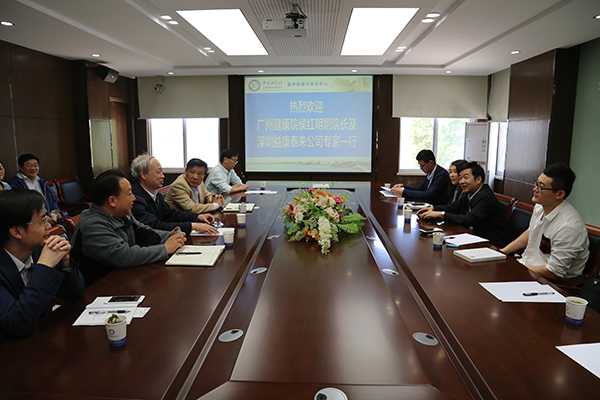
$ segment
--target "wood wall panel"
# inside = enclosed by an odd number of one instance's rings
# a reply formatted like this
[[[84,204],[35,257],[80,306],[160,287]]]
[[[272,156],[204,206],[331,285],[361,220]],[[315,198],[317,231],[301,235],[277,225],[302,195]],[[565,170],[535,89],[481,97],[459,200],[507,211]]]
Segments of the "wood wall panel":
[[[8,50],[8,43],[0,41],[0,54],[4,55],[0,57],[0,116],[11,116],[12,114],[10,99],[9,74],[9,64],[8,59],[5,55],[7,54]]]
[[[533,120],[511,121],[507,139],[507,151],[505,169],[505,178],[511,178],[517,180],[530,182],[541,173],[540,167],[545,166],[547,149],[547,135],[544,133],[548,131],[549,120],[545,119]]]
[[[74,139],[74,121],[71,119],[55,119],[23,118],[17,117],[15,120],[17,135],[17,146],[19,154],[28,153],[32,153],[40,158],[40,176],[47,180],[52,179],[72,176],[78,173],[77,167],[76,148]],[[30,132],[26,135],[24,132]]]
[[[504,183],[504,193],[510,193],[510,197],[515,197],[521,202],[529,204],[533,204],[531,199],[533,195],[533,183],[528,183],[514,180],[509,178],[505,178]]]
[[[374,150],[374,169],[375,175],[374,180],[382,182],[386,182],[395,183],[400,181],[396,175],[399,168],[400,118],[396,118],[392,117],[392,98],[393,76],[389,75],[382,75],[384,76],[374,77],[375,95],[374,103],[377,113],[374,119],[375,123],[374,129],[377,141]]]
[[[17,171],[17,167],[13,135],[12,117],[0,116],[0,161],[2,162],[5,169],[5,176],[4,180],[5,182],[11,179],[11,177],[15,175]]]
[[[553,78],[555,52],[551,51],[516,64],[512,65],[510,79],[509,116],[509,120],[549,118],[551,114],[554,77]]]
[[[16,117],[64,119],[73,119],[72,72],[71,65],[69,61],[55,57],[16,45],[9,44],[14,113]]]

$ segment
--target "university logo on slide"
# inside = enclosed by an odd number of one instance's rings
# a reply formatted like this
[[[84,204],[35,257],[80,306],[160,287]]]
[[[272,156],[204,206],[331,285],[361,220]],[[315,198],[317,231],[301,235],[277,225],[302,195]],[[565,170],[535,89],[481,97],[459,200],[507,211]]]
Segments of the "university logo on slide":
[[[248,85],[249,89],[254,92],[258,91],[260,88],[260,83],[258,80],[254,79],[248,83]]]

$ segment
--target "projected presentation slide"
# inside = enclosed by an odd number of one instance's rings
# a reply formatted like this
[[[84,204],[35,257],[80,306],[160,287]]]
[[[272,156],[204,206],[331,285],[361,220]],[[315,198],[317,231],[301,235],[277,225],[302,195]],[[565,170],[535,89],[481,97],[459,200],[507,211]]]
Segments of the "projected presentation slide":
[[[367,173],[371,171],[372,137],[372,76],[274,76],[270,77],[245,77],[245,128],[246,172],[346,172]]]

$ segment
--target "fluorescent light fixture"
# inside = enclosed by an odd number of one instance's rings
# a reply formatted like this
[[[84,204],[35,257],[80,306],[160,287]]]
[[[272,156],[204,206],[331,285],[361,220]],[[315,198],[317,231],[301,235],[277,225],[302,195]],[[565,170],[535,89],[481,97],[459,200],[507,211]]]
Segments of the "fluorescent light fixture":
[[[450,70],[446,70],[445,72],[446,74],[450,74],[453,72]]]
[[[354,8],[352,12],[341,53],[341,55],[361,55],[376,56],[383,55],[391,44],[402,31],[417,12],[419,8]]]
[[[15,24],[9,21],[1,21],[0,24],[3,26],[11,27]]]
[[[426,15],[426,18],[438,18],[441,14],[437,12],[431,12]]]
[[[598,19],[600,20],[600,14],[597,15],[593,18]]]
[[[169,15],[165,14],[163,15],[161,15],[160,18],[164,20],[170,20],[173,18]]]
[[[259,70],[256,72],[260,73],[264,73],[264,70]]]
[[[171,20],[167,21],[167,23],[173,25],[177,25],[179,24],[178,21],[174,20]]]
[[[176,12],[180,15],[204,36],[222,50],[227,56],[258,55],[268,55],[266,50],[247,21],[240,9],[220,9],[216,10],[185,10]]]
[[[92,53],[91,56],[94,57],[98,57],[96,58],[101,57],[101,55],[97,53]]]
[[[425,18],[420,22],[425,23],[431,23],[435,21],[435,19],[431,18]]]
[[[515,51],[511,51],[510,55],[511,54],[515,55],[520,53],[522,51],[518,50],[513,50]]]
[[[356,69],[352,69],[351,71],[352,73],[356,73],[359,71]]]
[[[174,75],[174,72],[173,71],[169,71],[168,74],[169,75]]]

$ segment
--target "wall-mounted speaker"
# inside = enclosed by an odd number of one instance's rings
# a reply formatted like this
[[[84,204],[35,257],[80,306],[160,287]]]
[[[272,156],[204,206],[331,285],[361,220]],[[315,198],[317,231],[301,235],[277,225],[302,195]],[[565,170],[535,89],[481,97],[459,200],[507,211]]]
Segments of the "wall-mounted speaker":
[[[98,65],[95,69],[95,72],[98,77],[109,83],[114,83],[117,79],[119,76],[119,72],[117,71],[102,65]]]

